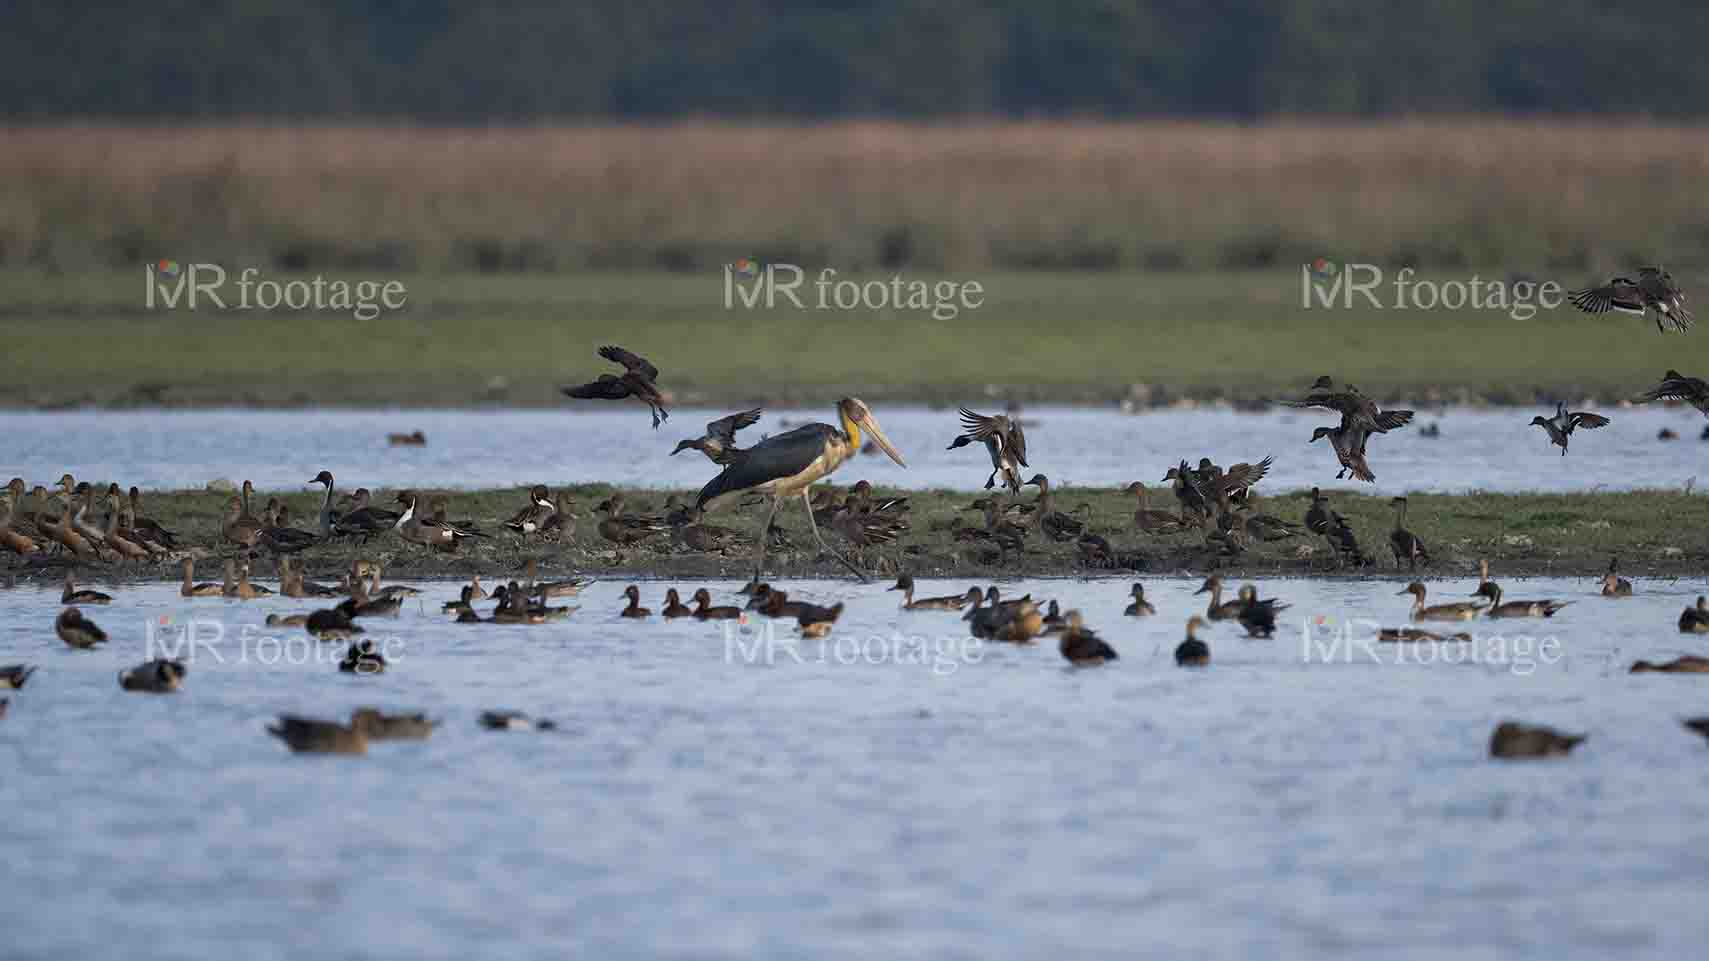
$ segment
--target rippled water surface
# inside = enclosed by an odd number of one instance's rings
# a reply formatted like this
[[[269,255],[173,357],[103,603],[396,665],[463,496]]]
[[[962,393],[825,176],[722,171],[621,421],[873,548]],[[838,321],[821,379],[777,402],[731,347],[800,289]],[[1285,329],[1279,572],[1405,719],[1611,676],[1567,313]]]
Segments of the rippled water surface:
[[[65,472],[153,488],[200,487],[213,478],[252,479],[263,489],[298,487],[321,468],[331,469],[344,486],[477,488],[535,483],[609,482],[622,485],[699,487],[717,471],[697,453],[668,456],[677,440],[697,435],[721,411],[681,409],[656,433],[638,405],[554,411],[146,411],[0,412],[0,431],[7,438],[9,471],[43,483]],[[1527,426],[1535,411],[1511,409],[1422,412],[1413,426],[1371,439],[1368,457],[1379,480],[1375,487],[1333,480],[1338,465],[1325,442],[1307,443],[1314,426],[1335,422],[1328,412],[1279,410],[1258,414],[1218,410],[1165,410],[1130,416],[1109,409],[1039,408],[1026,413],[1030,465],[1060,485],[1111,486],[1158,478],[1177,460],[1209,456],[1224,465],[1276,455],[1268,485],[1278,490],[1321,485],[1378,491],[1565,491],[1682,485],[1697,474],[1709,449],[1697,438],[1706,421],[1694,411],[1639,408],[1610,410],[1611,426],[1575,434],[1569,456],[1562,458],[1539,428]],[[955,412],[893,407],[876,411],[882,425],[909,462],[905,471],[878,455],[846,467],[882,484],[910,488],[976,488],[984,483],[990,464],[982,448],[944,449],[959,430]],[[775,411],[740,437],[743,444],[801,423],[832,418],[828,411]],[[387,447],[386,434],[420,430],[429,438],[425,447]],[[1681,435],[1673,443],[1656,440],[1663,426]],[[1435,423],[1441,436],[1426,438],[1418,428]]]
[[[1212,628],[1213,667],[1183,672],[1171,660],[1197,582],[1151,580],[1156,619],[1121,618],[1126,582],[1032,581],[1003,585],[1078,606],[1123,655],[1104,669],[1069,670],[1051,647],[971,647],[954,614],[899,612],[883,585],[800,582],[799,595],[850,606],[823,644],[751,625],[620,620],[620,583],[594,585],[571,621],[543,627],[449,625],[436,611],[457,585],[435,582],[395,620],[369,623],[394,646],[392,669],[376,678],[344,676],[296,630],[262,642],[265,613],[305,609],[301,601],[181,600],[168,585],[122,588],[114,605],[88,611],[114,638],[103,651],[69,651],[52,634],[58,590],[0,589],[0,662],[31,661],[41,669],[0,722],[0,922],[7,958],[601,957],[934,958],[1682,958],[1700,953],[1709,925],[1699,906],[1709,870],[1709,747],[1678,720],[1709,711],[1709,677],[1624,674],[1630,660],[1704,649],[1672,630],[1678,612],[1702,584],[1640,581],[1638,598],[1604,601],[1590,580],[1513,581],[1507,594],[1574,599],[1555,620],[1500,623],[1509,636],[1468,647],[1377,650],[1328,646],[1340,625],[1401,624],[1407,601],[1392,581],[1264,583],[1295,606],[1276,640],[1245,641],[1232,626]],[[427,711],[444,722],[429,742],[376,744],[365,758],[294,757],[262,730],[276,712],[338,716],[359,705]],[[139,660],[164,617],[164,638],[198,624],[185,691],[161,697],[121,693],[114,674]],[[1485,758],[1491,727],[1509,716],[1592,733],[1570,759],[1497,764]],[[478,711],[517,708],[559,721],[557,733],[488,733],[476,725]],[[1464,594],[1470,582],[1431,582],[1434,594]],[[960,583],[921,584],[923,594],[964,589]],[[666,584],[642,585],[655,608]]]

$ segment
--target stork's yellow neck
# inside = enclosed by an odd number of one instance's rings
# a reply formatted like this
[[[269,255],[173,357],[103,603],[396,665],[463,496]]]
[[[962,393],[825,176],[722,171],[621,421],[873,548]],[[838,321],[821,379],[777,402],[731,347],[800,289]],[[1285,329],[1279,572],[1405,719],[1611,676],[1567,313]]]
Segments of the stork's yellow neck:
[[[862,444],[862,437],[859,425],[844,412],[838,411],[842,427],[849,439],[849,443],[852,449],[858,451]]]

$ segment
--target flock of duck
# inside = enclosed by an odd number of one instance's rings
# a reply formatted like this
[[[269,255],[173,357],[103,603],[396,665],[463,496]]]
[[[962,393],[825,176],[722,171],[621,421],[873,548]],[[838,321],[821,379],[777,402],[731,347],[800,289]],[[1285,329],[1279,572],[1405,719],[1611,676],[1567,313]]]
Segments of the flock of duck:
[[[391,509],[374,504],[366,487],[337,499],[334,476],[324,469],[308,482],[324,488],[317,530],[301,530],[277,498],[256,515],[249,481],[230,497],[220,527],[224,580],[200,583],[179,536],[143,514],[138,488],[96,487],[64,474],[53,492],[15,477],[0,496],[0,546],[27,557],[45,552],[80,562],[178,558],[183,596],[251,599],[275,593],[251,580],[251,561],[264,552],[273,555],[283,597],[340,599],[329,608],[267,618],[268,625],[301,627],[318,640],[349,642],[339,670],[360,675],[381,674],[387,662],[358,621],[398,615],[413,587],[381,584],[381,566],[357,558],[336,586],[311,583],[291,558],[311,546],[342,540],[362,543],[387,534],[431,550],[453,552],[467,539],[491,537],[475,521],[450,519],[446,500],[400,490]],[[688,505],[673,498],[663,516],[627,514],[621,494],[597,505],[599,535],[620,549],[669,533],[693,550],[720,551],[744,545],[738,532],[708,524],[702,515],[728,502],[770,505],[756,534],[756,567],[743,604],[714,605],[710,590],[697,589],[686,605],[675,588],[666,589],[660,617],[717,621],[756,616],[793,619],[804,636],[822,636],[834,626],[844,606],[807,603],[762,580],[768,550],[789,546],[774,517],[785,500],[800,498],[817,546],[866,581],[865,570],[824,542],[821,524],[841,534],[857,551],[893,541],[909,528],[907,498],[878,498],[863,480],[844,497],[809,490],[868,445],[906,467],[865,403],[847,397],[837,405],[837,423],[804,425],[741,448],[735,435],[762,419],[756,408],[707,423],[704,435],[679,442],[671,454],[696,449],[721,469]],[[1019,417],[962,410],[951,449],[982,445],[991,461],[985,496],[970,507],[984,512],[984,527],[954,523],[956,539],[986,541],[1001,555],[1020,548],[1035,529],[1056,541],[1076,541],[1086,562],[1102,568],[1138,567],[1074,515],[1056,510],[1047,476],[1029,472],[1025,434]],[[1135,527],[1154,535],[1197,528],[1223,553],[1240,553],[1249,543],[1298,536],[1302,526],[1256,511],[1252,490],[1273,463],[1267,458],[1224,468],[1203,457],[1194,467],[1185,458],[1165,473],[1177,510],[1152,509],[1143,482],[1127,488],[1139,499]],[[895,583],[906,611],[957,611],[975,638],[1021,644],[1056,635],[1060,654],[1074,666],[1095,666],[1119,656],[1074,610],[1026,597],[1005,600],[996,587],[919,599],[906,572]],[[1344,475],[1373,481],[1366,455],[1370,438],[1408,425],[1413,411],[1381,409],[1355,387],[1323,377],[1287,405],[1338,412],[1339,424],[1315,428],[1311,441],[1328,438]],[[578,595],[588,580],[543,581],[531,559],[523,577],[486,590],[476,576],[444,610],[459,623],[546,624],[570,616],[578,607],[548,601]],[[418,715],[389,716],[366,709],[345,722],[286,716],[268,730],[298,752],[363,752],[369,740],[428,736],[433,724]],[[1245,584],[1226,602],[1220,577],[1212,575],[1198,591],[1211,597],[1203,615],[1190,617],[1174,658],[1182,667],[1206,667],[1212,653],[1198,633],[1214,622],[1237,622],[1253,638],[1271,637],[1284,604]],[[1400,592],[1413,595],[1413,623],[1556,615],[1569,601],[1507,599],[1486,566],[1470,600],[1428,605],[1425,585],[1415,580]],[[577,398],[638,399],[649,407],[655,428],[668,418],[654,365],[621,347],[604,347],[598,352],[626,370],[564,392]],[[503,527],[521,538],[573,534],[574,516],[566,497],[536,485]],[[79,588],[68,571],[55,633],[71,648],[96,648],[107,636],[80,609],[112,602],[110,595]],[[1338,564],[1371,564],[1348,524],[1314,487],[1302,530],[1326,539]],[[121,673],[122,690],[166,694],[182,686],[188,669],[179,661],[157,659]],[[1571,749],[1531,728],[1503,726],[1491,747],[1497,756],[1544,755]],[[1397,496],[1389,546],[1396,568],[1430,562],[1425,542],[1406,527],[1406,498]],[[1681,399],[1709,415],[1709,383],[1669,371],[1659,386],[1638,400]],[[1605,427],[1608,418],[1559,406],[1554,417],[1533,419],[1564,452],[1574,430]],[[1471,637],[1410,626],[1382,630],[1385,643],[1465,642]],[[1709,659],[1687,656],[1659,665],[1640,660],[1631,671],[1709,673]],[[1680,631],[1709,634],[1709,608],[1702,597],[1679,617]],[[490,712],[482,722],[492,728],[550,727],[512,712]],[[1601,593],[1628,597],[1633,590],[1611,560]],[[16,664],[0,669],[0,687],[21,688],[35,669]],[[631,584],[620,616],[632,620],[653,616]],[[1127,616],[1151,616],[1156,612],[1136,582]],[[1038,488],[1036,501],[1016,499],[1028,485]],[[495,602],[485,616],[475,606]]]

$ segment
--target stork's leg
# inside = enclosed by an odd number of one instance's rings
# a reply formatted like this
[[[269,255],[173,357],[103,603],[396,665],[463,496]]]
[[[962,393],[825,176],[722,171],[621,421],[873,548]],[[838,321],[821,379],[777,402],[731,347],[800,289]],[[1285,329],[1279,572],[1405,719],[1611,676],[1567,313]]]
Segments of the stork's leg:
[[[754,582],[758,582],[763,572],[763,565],[767,555],[769,545],[771,526],[781,502],[781,496],[773,495],[765,520],[762,524],[759,539],[759,549],[755,567]]]
[[[862,570],[828,545],[818,531],[808,490],[804,488],[801,492],[804,509],[810,524],[810,528],[821,550],[829,554],[854,573],[861,582],[866,583],[868,579]]]

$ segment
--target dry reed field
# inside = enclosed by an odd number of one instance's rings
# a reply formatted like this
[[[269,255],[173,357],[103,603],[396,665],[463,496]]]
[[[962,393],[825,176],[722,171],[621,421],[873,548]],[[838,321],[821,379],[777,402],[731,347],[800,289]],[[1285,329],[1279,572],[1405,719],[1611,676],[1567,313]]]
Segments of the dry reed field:
[[[1372,123],[1282,122],[1251,126],[1194,122],[997,122],[927,125],[892,122],[750,125],[727,123],[454,128],[368,125],[28,126],[0,129],[0,266],[63,269],[132,265],[163,255],[304,269],[472,270],[707,269],[742,256],[844,269],[1216,269],[1276,267],[1319,256],[1444,268],[1585,271],[1659,260],[1676,269],[1709,262],[1709,197],[1699,188],[1709,170],[1709,128],[1603,121],[1422,120]]]

